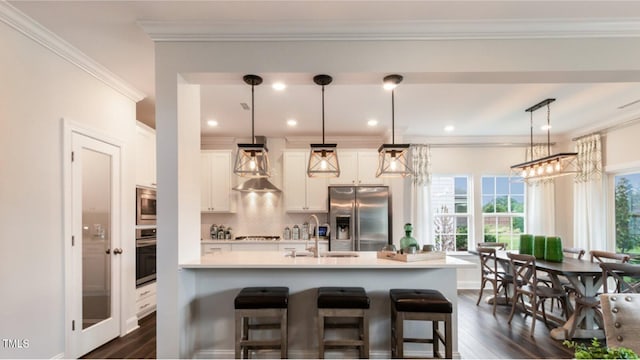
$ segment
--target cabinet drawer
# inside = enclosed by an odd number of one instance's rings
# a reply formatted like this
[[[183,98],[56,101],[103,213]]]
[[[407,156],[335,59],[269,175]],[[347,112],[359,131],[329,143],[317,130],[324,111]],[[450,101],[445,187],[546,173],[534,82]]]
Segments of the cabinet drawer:
[[[138,318],[142,317],[147,314],[156,310],[156,301],[155,297],[148,297],[136,303],[136,314]]]
[[[231,251],[232,247],[231,248],[231,244],[203,244],[202,247],[202,255],[203,255],[215,252],[226,251]]]
[[[260,244],[252,243],[247,243],[245,244],[233,244],[232,249],[234,251],[278,251],[278,244],[272,243],[258,243]]]
[[[140,300],[151,296],[155,296],[156,292],[156,284],[155,282],[148,285],[143,286],[136,289],[136,301],[140,301]]]

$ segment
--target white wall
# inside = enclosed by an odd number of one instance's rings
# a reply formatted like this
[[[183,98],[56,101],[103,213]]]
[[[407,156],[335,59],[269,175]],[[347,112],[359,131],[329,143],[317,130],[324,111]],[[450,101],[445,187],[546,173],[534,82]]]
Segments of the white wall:
[[[64,269],[62,229],[62,117],[122,141],[125,145],[122,157],[123,192],[122,207],[123,229],[131,229],[131,236],[123,240],[123,285],[126,297],[134,300],[135,282],[135,248],[134,239],[135,211],[134,192],[135,186],[133,142],[135,133],[135,103],[90,75],[4,24],[0,23],[0,154],[0,282],[2,289],[0,300],[0,338],[29,339],[29,348],[12,350],[0,346],[0,357],[48,358],[62,354],[64,350]],[[127,317],[135,317],[135,305],[133,301],[123,307]]]

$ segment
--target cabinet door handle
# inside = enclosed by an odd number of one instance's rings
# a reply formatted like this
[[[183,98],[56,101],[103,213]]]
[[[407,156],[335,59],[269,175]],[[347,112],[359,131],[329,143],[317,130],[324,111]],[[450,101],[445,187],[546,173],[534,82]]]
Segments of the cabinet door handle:
[[[107,249],[106,249],[105,253],[108,254],[112,253],[111,252],[111,249],[109,248]]]
[[[148,291],[145,291],[140,294],[140,297],[142,297],[150,293],[150,290],[146,290]]]
[[[116,255],[124,253],[122,252],[124,251],[120,248],[115,248],[113,251],[113,253]]]
[[[143,309],[149,306],[151,304],[148,303],[143,305],[139,308],[142,309]]]

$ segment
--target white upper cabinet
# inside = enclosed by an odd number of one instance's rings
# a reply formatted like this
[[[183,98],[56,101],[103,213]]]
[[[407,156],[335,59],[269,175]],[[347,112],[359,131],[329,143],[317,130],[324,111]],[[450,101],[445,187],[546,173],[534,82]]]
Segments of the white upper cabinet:
[[[137,122],[136,127],[136,185],[139,185],[149,187],[156,187],[156,137],[155,130],[140,122]]]
[[[286,151],[283,155],[283,170],[284,183],[283,190],[285,209],[289,212],[327,212],[328,183],[327,178],[309,178],[307,175],[308,151]]]
[[[235,207],[234,194],[231,188],[232,170],[232,155],[230,150],[212,150],[201,152],[201,212],[221,212],[226,213],[235,211]]]
[[[329,185],[379,185],[384,184],[384,179],[375,177],[378,164],[378,153],[374,150],[338,150],[338,154],[341,173],[339,177],[335,178],[329,178]]]

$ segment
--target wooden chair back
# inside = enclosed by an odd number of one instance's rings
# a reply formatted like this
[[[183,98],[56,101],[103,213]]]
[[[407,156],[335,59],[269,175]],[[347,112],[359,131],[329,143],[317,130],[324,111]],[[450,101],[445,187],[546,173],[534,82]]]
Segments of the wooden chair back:
[[[600,263],[600,267],[602,268],[603,276],[603,284],[604,292],[608,294],[608,288],[607,279],[610,277],[614,279],[616,286],[615,293],[640,293],[640,265],[637,265],[625,263]]]
[[[481,243],[477,243],[477,248],[494,248],[497,250],[506,250],[507,246],[507,243],[501,242],[479,242]]]
[[[521,287],[528,285],[532,287],[535,290],[537,286],[537,276],[535,258],[533,255],[509,253],[507,255],[509,258],[512,271],[513,281]]]
[[[477,250],[480,260],[481,270],[482,276],[489,274],[497,274],[496,248],[478,247]]]
[[[620,254],[613,252],[604,251],[596,250],[591,250],[590,253],[591,258],[591,262],[594,262],[594,258],[598,263],[611,262],[627,263],[631,257],[626,254]]]
[[[584,249],[578,248],[563,248],[563,253],[566,254],[567,254],[578,259],[579,260],[581,260],[585,254],[586,253]]]

